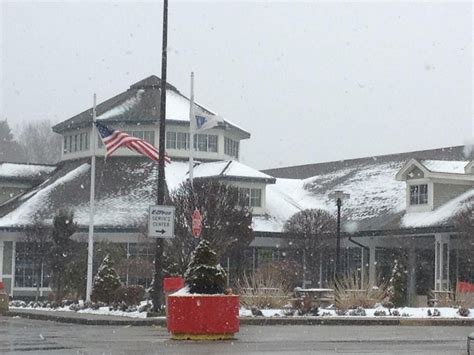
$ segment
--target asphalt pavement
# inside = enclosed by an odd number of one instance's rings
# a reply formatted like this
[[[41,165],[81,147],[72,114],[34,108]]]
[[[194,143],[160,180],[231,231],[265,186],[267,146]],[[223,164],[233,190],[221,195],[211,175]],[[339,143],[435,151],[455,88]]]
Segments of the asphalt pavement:
[[[466,337],[473,330],[469,327],[449,326],[368,326],[324,325],[281,325],[261,326],[244,325],[233,341],[206,341],[202,342],[170,340],[166,328],[159,326],[110,326],[71,324],[11,317],[0,317],[0,354],[117,354],[220,354],[332,354],[336,353],[353,354],[466,354]]]

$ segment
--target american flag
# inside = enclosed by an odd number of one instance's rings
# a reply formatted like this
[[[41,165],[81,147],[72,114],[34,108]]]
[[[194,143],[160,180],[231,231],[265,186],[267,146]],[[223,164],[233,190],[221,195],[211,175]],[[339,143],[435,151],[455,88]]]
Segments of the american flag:
[[[159,152],[153,145],[139,138],[131,136],[126,133],[119,130],[110,128],[100,123],[96,122],[96,126],[103,142],[106,148],[106,158],[112,154],[120,147],[125,147],[148,157],[157,163],[159,160]],[[169,157],[165,155],[165,161],[169,163],[170,161]]]

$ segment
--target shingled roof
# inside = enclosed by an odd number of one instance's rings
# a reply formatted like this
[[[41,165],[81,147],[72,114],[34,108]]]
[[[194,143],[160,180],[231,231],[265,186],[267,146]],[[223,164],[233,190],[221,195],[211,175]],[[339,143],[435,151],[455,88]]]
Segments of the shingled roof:
[[[334,161],[302,165],[276,168],[263,170],[263,172],[278,178],[303,179],[344,169],[359,165],[370,164],[374,162],[405,162],[412,158],[420,160],[431,160],[462,161],[474,159],[474,152],[465,146],[454,146],[448,147],[392,154],[375,156],[353,159]]]
[[[117,125],[132,124],[157,123],[160,118],[160,93],[161,79],[153,75],[131,85],[129,89],[97,105],[96,112],[98,120],[102,120],[106,123]],[[189,121],[189,99],[179,92],[177,88],[167,82],[166,91],[166,120],[185,123]],[[60,133],[72,129],[77,129],[87,127],[92,123],[92,108],[81,113],[53,126],[53,132]],[[224,119],[223,126],[233,127],[239,131],[245,138],[249,138],[250,134],[236,125]],[[215,113],[199,104],[195,103],[197,109],[203,113],[214,115]]]

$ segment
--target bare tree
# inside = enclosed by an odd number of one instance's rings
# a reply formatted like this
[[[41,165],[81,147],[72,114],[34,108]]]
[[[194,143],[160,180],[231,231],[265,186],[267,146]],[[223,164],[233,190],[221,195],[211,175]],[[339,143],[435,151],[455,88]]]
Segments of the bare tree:
[[[24,162],[25,158],[20,145],[14,138],[7,120],[0,120],[0,162]]]
[[[323,263],[327,264],[331,259],[335,249],[335,239],[336,221],[334,217],[326,211],[318,209],[308,209],[295,213],[285,224],[283,230],[286,236],[288,244],[294,248],[294,252],[289,254],[295,259],[303,264],[303,282],[308,277],[312,284],[319,284],[322,280],[322,269]]]
[[[61,154],[61,136],[53,132],[51,128],[51,124],[49,120],[40,120],[42,121],[29,122],[21,128],[18,136],[18,140],[25,155],[30,163],[36,163],[53,164],[59,161]]]
[[[198,207],[202,216],[202,231],[201,238],[209,241],[219,259],[226,253],[230,258],[235,257],[232,261],[236,264],[240,263],[239,255],[249,244],[252,239],[252,215],[249,208],[239,204],[238,188],[215,181],[198,179],[194,181],[194,187],[188,182],[183,183],[170,197],[172,202],[176,209],[175,226],[176,237],[168,241],[165,250],[169,272],[183,275],[191,259],[191,255],[197,243],[191,232],[193,211]],[[237,270],[239,270],[239,265],[235,265]]]

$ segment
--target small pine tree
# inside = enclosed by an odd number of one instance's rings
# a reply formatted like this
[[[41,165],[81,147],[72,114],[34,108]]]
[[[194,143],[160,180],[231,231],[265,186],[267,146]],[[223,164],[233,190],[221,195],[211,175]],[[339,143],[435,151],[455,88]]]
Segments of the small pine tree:
[[[193,254],[192,258],[185,275],[186,284],[188,285],[191,293],[212,294],[217,294],[224,293],[225,287],[226,274],[223,268],[219,265],[216,252],[211,249],[209,241],[205,240],[202,240],[197,247]]]
[[[120,279],[116,271],[113,266],[113,262],[109,254],[107,254],[99,268],[97,273],[94,279],[93,288],[91,298],[95,301],[102,301],[100,302],[110,303],[114,298],[116,290],[121,286]]]
[[[394,262],[394,266],[392,270],[392,274],[389,282],[389,286],[390,300],[396,307],[400,307],[405,305],[406,301],[406,275],[404,271],[403,265],[396,259]]]

